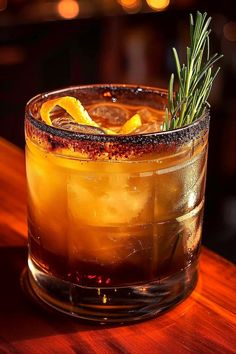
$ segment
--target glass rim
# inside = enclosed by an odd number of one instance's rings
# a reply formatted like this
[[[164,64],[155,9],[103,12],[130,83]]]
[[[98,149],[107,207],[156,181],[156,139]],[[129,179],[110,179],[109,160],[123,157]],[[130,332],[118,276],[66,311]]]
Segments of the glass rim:
[[[181,132],[187,131],[192,128],[198,126],[200,122],[206,118],[206,116],[209,116],[209,112],[203,115],[193,122],[180,128],[173,129],[165,131],[161,131],[155,132],[124,135],[120,134],[111,135],[109,134],[97,134],[91,133],[75,132],[47,125],[44,121],[41,121],[34,117],[30,109],[32,105],[41,99],[54,98],[59,94],[65,93],[74,90],[80,91],[88,89],[94,89],[98,88],[106,90],[115,90],[113,89],[127,90],[137,92],[153,93],[163,98],[163,97],[167,98],[168,92],[169,91],[163,88],[142,85],[124,84],[90,84],[88,85],[81,85],[71,86],[39,94],[30,99],[26,104],[26,116],[34,126],[42,131],[44,131],[56,136],[62,137],[75,140],[80,139],[84,140],[85,138],[89,139],[90,136],[93,141],[98,140],[104,142],[113,142],[117,141],[124,142],[122,141],[128,142],[130,139],[133,142],[140,139],[140,137],[154,137],[167,136]]]
[[[210,117],[209,110],[193,123],[177,129],[150,133],[146,133],[123,135],[96,134],[81,132],[75,132],[50,126],[37,118],[39,110],[39,105],[49,98],[54,98],[67,95],[74,96],[81,100],[82,104],[86,101],[92,103],[101,101],[103,98],[105,102],[115,102],[111,99],[116,99],[118,104],[137,104],[164,111],[167,103],[167,90],[156,87],[138,85],[116,84],[97,84],[93,85],[81,85],[73,86],[37,95],[30,100],[26,105],[25,126],[25,136],[42,147],[44,146],[47,150],[55,153],[61,149],[65,150],[69,148],[82,153],[92,159],[100,158],[102,156],[108,156],[109,159],[126,159],[139,157],[153,152],[158,153],[167,149],[171,150],[175,147],[179,147],[208,133]]]

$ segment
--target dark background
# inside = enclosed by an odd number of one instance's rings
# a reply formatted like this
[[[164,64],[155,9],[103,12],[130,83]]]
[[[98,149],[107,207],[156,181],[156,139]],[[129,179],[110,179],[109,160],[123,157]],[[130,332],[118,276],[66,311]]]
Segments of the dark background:
[[[211,38],[212,52],[220,52],[225,55],[220,64],[222,68],[216,80],[210,99],[211,105],[211,122],[208,173],[203,238],[203,243],[225,257],[236,262],[236,98],[234,87],[236,76],[236,21],[233,8],[233,1],[172,0],[163,11],[156,11],[147,4],[160,4],[159,0],[55,0],[50,1],[38,0],[0,0],[0,130],[1,136],[24,148],[23,124],[25,103],[33,96],[41,92],[76,84],[101,83],[131,83],[152,85],[166,87],[171,73],[174,69],[174,64],[171,48],[176,46],[183,62],[185,50],[188,40],[189,12],[195,14],[196,10],[205,11],[213,17]]]

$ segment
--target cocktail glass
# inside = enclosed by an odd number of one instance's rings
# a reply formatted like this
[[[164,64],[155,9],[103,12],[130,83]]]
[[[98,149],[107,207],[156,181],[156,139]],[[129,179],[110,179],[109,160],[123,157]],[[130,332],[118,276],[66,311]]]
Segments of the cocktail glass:
[[[190,125],[171,131],[125,135],[108,135],[94,132],[85,127],[85,132],[71,131],[46,125],[40,118],[40,106],[47,100],[63,96],[77,97],[85,107],[107,105],[109,114],[109,107],[117,106],[125,111],[130,107],[153,108],[162,118],[167,102],[167,92],[161,89],[126,85],[92,85],[74,87],[37,96],[27,104],[25,123],[28,194],[28,219],[29,241],[28,276],[31,288],[40,300],[58,310],[76,317],[101,322],[125,322],[146,319],[172,307],[190,294],[197,282],[205,185],[209,122],[209,116],[205,115]]]

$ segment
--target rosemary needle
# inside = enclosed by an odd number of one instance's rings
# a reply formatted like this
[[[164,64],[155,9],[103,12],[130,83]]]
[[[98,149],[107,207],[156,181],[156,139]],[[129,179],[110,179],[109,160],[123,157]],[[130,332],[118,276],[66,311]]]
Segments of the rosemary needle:
[[[211,21],[211,17],[207,17],[207,13],[203,13],[197,12],[195,22],[192,15],[190,13],[190,47],[187,47],[186,55],[187,63],[181,66],[178,54],[174,47],[173,51],[176,67],[178,86],[176,93],[174,91],[175,75],[171,74],[168,91],[168,107],[166,108],[165,119],[163,126],[163,130],[169,130],[183,127],[184,126],[190,124],[204,114],[209,104],[207,101],[212,87],[213,82],[220,69],[219,67],[213,71],[213,65],[224,55],[215,54],[210,57],[210,52],[209,35],[211,31],[209,27]]]

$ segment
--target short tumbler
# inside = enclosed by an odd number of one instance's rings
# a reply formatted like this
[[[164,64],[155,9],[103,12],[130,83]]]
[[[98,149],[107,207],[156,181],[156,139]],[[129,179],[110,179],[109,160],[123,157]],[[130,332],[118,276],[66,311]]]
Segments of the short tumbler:
[[[28,225],[29,243],[28,276],[30,287],[40,300],[58,310],[80,318],[104,323],[135,321],[151,317],[173,306],[185,298],[196,286],[200,247],[205,185],[209,122],[209,116],[205,115],[192,124],[176,130],[124,135],[93,134],[89,130],[82,132],[70,131],[46,125],[40,118],[39,112],[42,103],[50,99],[68,95],[78,98],[85,108],[98,104],[118,105],[125,110],[129,107],[141,107],[154,109],[163,117],[167,101],[167,91],[156,88],[140,87],[128,85],[93,85],[73,87],[36,96],[27,104],[25,123],[28,194]]]

